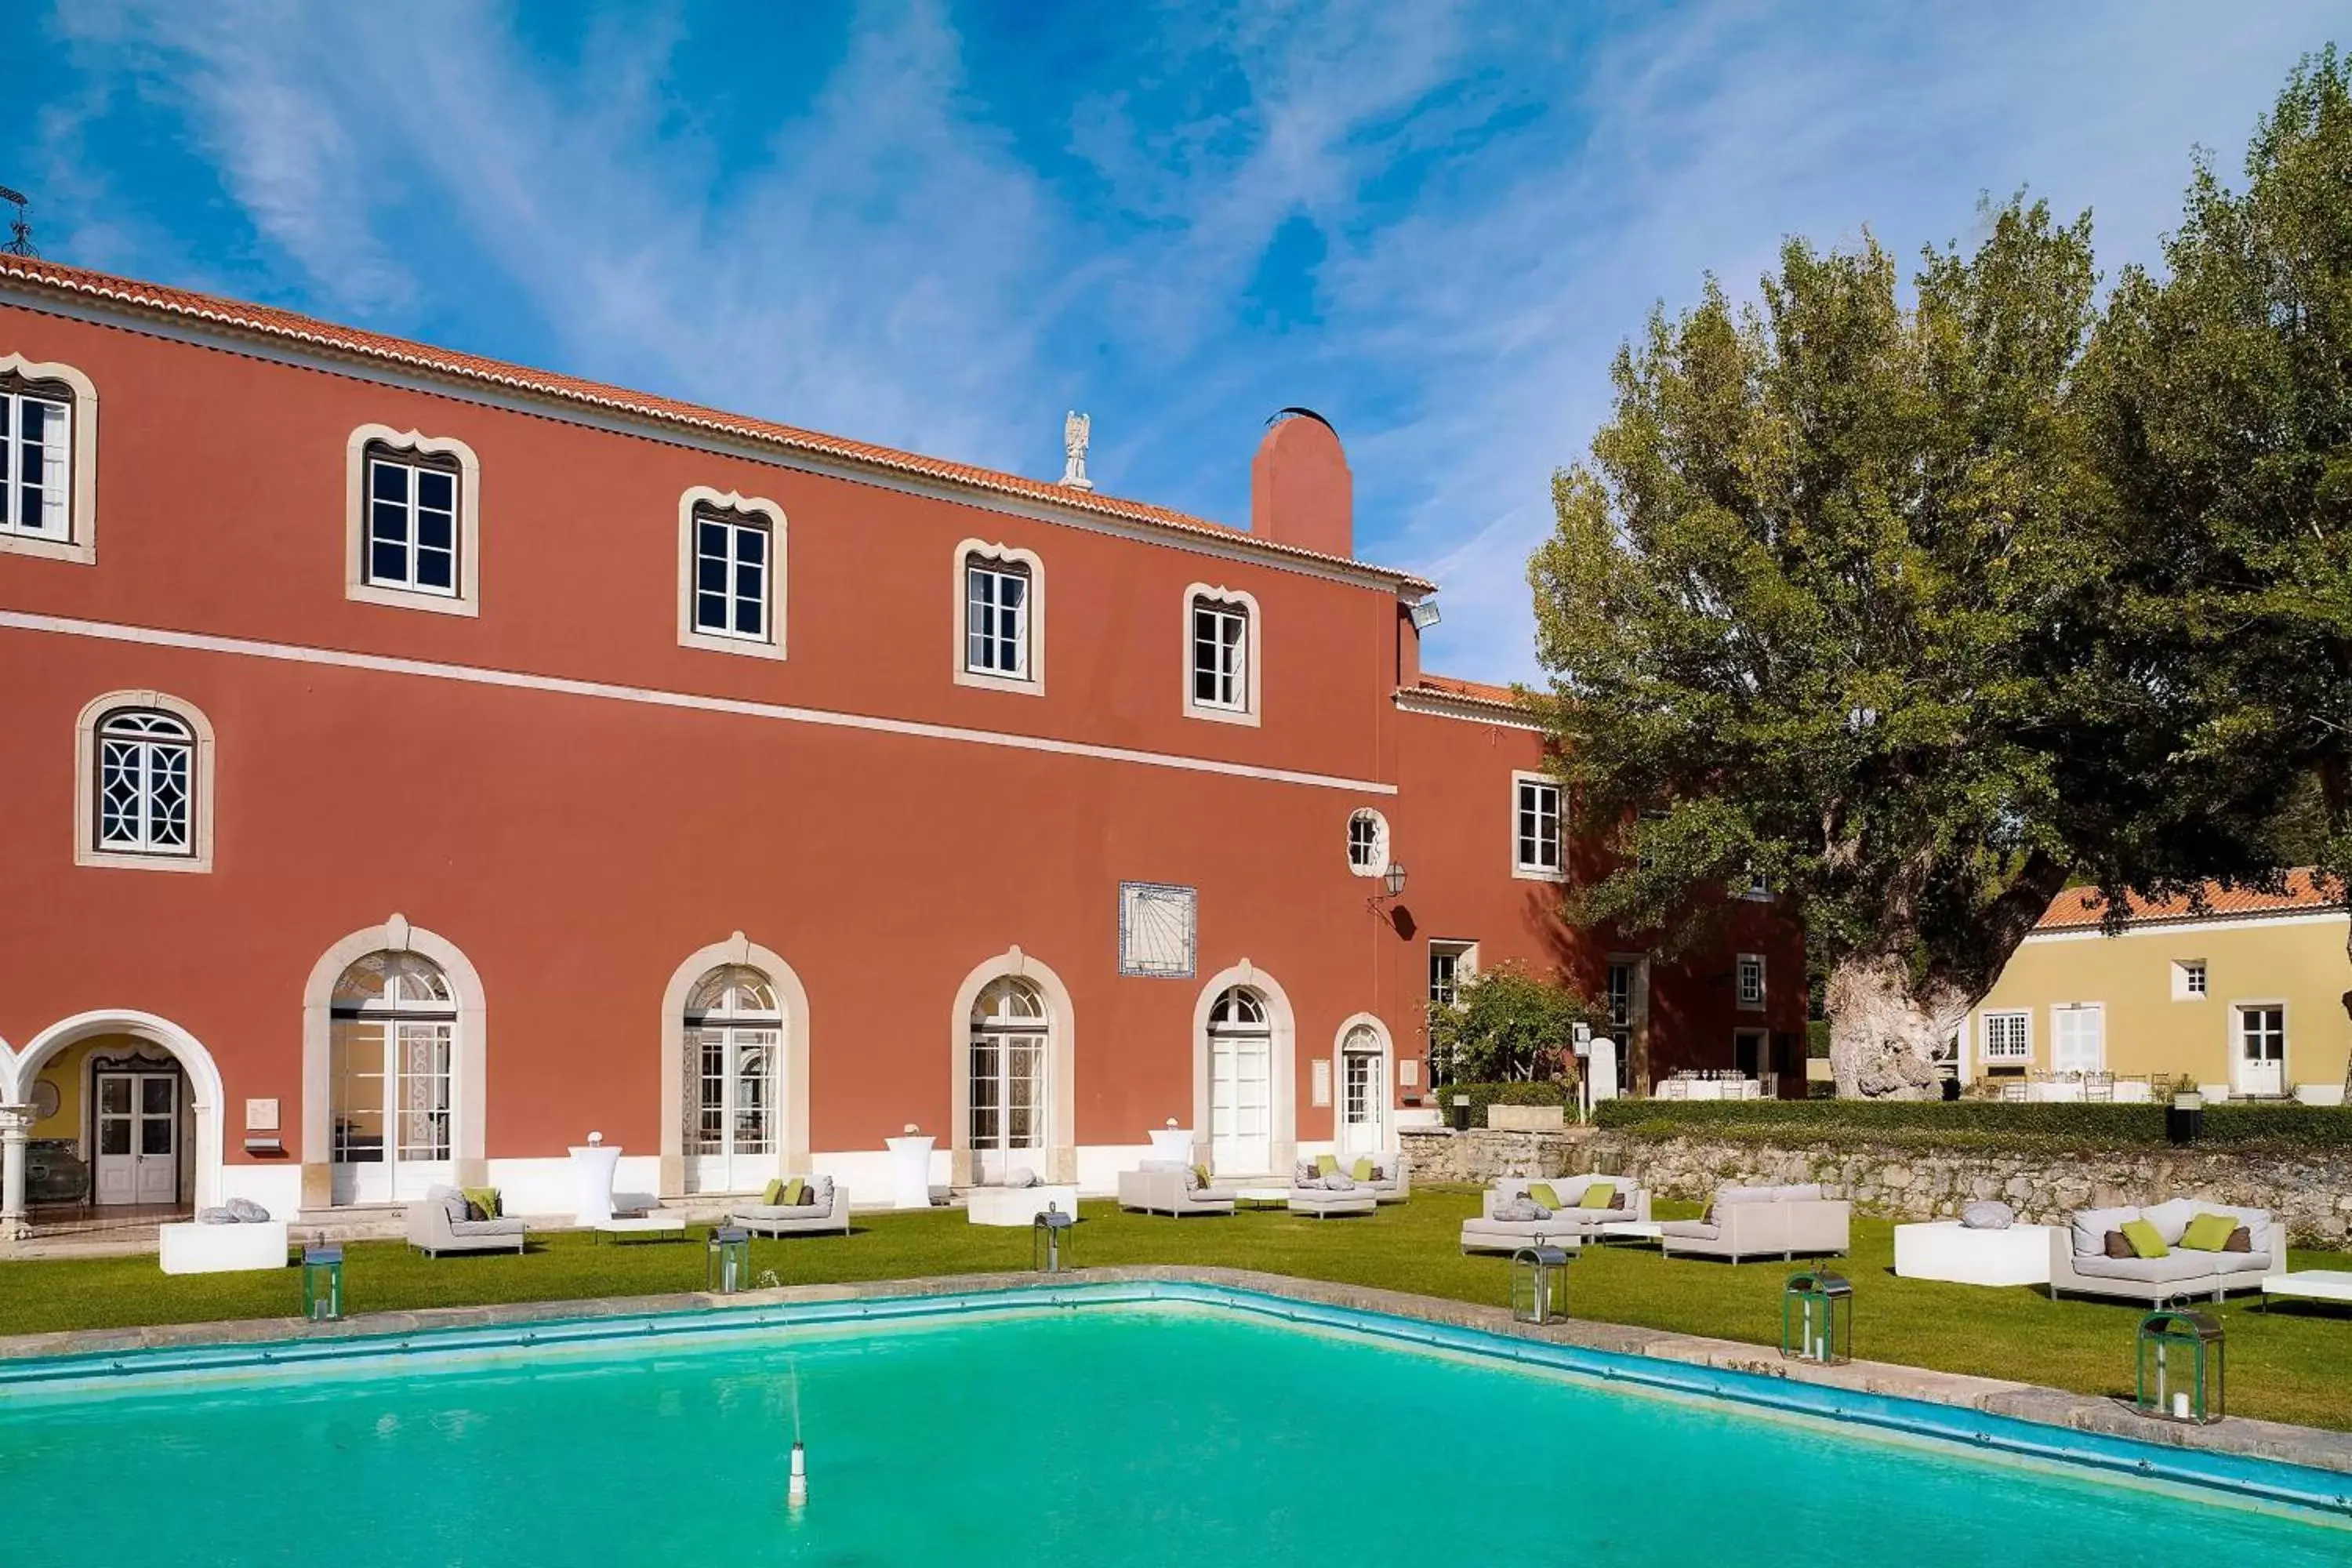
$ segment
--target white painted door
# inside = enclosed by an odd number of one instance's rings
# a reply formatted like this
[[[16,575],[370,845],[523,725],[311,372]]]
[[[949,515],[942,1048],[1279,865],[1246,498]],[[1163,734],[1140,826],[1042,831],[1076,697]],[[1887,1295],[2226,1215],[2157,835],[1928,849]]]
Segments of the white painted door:
[[[97,1074],[95,1201],[102,1205],[168,1205],[176,1201],[178,1182],[178,1081],[175,1074],[115,1073]]]
[[[2237,1091],[2242,1096],[2278,1096],[2285,1093],[2284,1006],[2273,1004],[2239,1006],[2236,1011],[2238,1026]]]
[[[710,1194],[755,1193],[781,1173],[776,1154],[776,1079],[774,1069],[780,1035],[774,1029],[737,1027],[690,1030],[687,1045],[696,1058],[698,1103],[691,1130],[687,1173],[689,1191]]]
[[[1210,1135],[1212,1167],[1217,1174],[1258,1175],[1269,1173],[1272,1168],[1270,1038],[1265,1033],[1211,1033]]]
[[[1047,1107],[1045,1086],[1047,1036],[1034,1031],[991,1028],[977,1032],[972,1044],[971,1134],[975,1183],[985,1185],[1002,1184],[1015,1173],[1026,1171],[1046,1180],[1045,1139]]]
[[[2104,1069],[2104,1012],[2100,1004],[2059,1005],[2053,1008],[2053,1070],[2059,1072],[2087,1072]]]
[[[1369,1155],[1382,1148],[1385,1124],[1386,1078],[1384,1054],[1369,1030],[1352,1032],[1341,1053],[1340,1126],[1339,1131],[1339,1152],[1345,1156]]]

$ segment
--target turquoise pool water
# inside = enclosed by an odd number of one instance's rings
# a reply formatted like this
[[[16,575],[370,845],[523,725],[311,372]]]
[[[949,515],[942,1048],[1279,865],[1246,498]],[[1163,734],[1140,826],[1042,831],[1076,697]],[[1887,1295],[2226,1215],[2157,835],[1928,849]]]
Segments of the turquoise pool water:
[[[2301,1568],[2352,1563],[2352,1530],[2273,1510],[1644,1393],[1216,1310],[1134,1303],[925,1322],[527,1351],[493,1357],[386,1358],[223,1379],[130,1377],[107,1389],[0,1388],[0,1480],[7,1563],[377,1565],[909,1564],[944,1562],[1369,1568],[1527,1562],[1758,1568],[1841,1560],[1919,1568],[2077,1564],[2090,1557]],[[808,1446],[813,1500],[797,1516],[783,1502],[794,1407]]]

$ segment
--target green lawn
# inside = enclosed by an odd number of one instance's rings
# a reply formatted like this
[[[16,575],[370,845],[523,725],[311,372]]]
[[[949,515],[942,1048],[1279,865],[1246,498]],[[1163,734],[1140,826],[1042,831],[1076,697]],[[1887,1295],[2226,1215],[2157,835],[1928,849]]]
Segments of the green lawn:
[[[1458,1223],[1478,1202],[1470,1191],[1419,1190],[1412,1202],[1367,1217],[1318,1222],[1273,1212],[1180,1221],[1121,1214],[1108,1203],[1087,1203],[1075,1245],[1076,1262],[1220,1265],[1500,1305],[1507,1299],[1507,1264],[1499,1258],[1464,1258],[1455,1247]],[[2095,1394],[2128,1391],[2136,1310],[2125,1304],[2050,1300],[2032,1289],[1988,1289],[1894,1279],[1891,1222],[1857,1218],[1848,1274],[1856,1283],[1854,1352],[1864,1358],[2029,1381]],[[527,1255],[425,1260],[393,1240],[348,1248],[346,1307],[354,1311],[698,1290],[705,1263],[699,1242],[591,1246],[586,1236],[561,1233],[534,1241]],[[296,1273],[165,1277],[145,1258],[0,1263],[0,1333],[289,1315],[299,1296]],[[1781,1264],[1665,1260],[1647,1249],[1590,1248],[1570,1268],[1570,1310],[1577,1316],[1759,1343],[1777,1343]],[[2352,1312],[2286,1309],[2264,1315],[2242,1298],[2220,1310],[2229,1333],[2229,1395],[2231,1413],[2352,1430]],[[859,1217],[855,1236],[755,1242],[753,1266],[791,1284],[1027,1268],[1029,1232],[970,1226],[959,1210]],[[2294,1267],[2352,1267],[2352,1259],[2297,1252]]]

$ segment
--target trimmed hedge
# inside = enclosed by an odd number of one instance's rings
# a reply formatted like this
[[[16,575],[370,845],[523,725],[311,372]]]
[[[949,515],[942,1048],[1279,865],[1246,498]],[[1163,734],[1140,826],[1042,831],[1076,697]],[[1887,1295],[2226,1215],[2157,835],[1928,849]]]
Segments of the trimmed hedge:
[[[1812,1141],[1864,1140],[1927,1146],[1944,1137],[1961,1146],[1988,1146],[2004,1142],[2104,1148],[2167,1146],[2166,1107],[2153,1104],[2039,1104],[2001,1101],[1861,1101],[1839,1100],[1723,1101],[1618,1100],[1596,1108],[1597,1125],[1647,1137],[1725,1135],[1752,1141],[1771,1137]],[[2275,1149],[2352,1149],[2352,1108],[2222,1104],[2207,1106],[2199,1147],[2261,1147]]]
[[[1486,1127],[1486,1108],[1492,1104],[1536,1106],[1575,1105],[1575,1095],[1570,1087],[1554,1081],[1511,1081],[1437,1085],[1431,1092],[1431,1101],[1438,1110],[1443,1126],[1453,1126],[1454,1096],[1466,1094],[1472,1100],[1470,1124],[1474,1128]]]

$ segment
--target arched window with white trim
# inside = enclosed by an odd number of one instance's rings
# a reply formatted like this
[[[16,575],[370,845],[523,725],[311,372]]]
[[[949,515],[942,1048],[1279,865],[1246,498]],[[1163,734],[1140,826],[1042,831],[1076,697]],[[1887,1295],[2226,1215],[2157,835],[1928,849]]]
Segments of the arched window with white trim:
[[[1273,1166],[1273,1031],[1264,998],[1253,988],[1236,985],[1223,991],[1212,1005],[1207,1024],[1209,1068],[1209,1138],[1213,1168],[1219,1173],[1264,1174]]]
[[[97,724],[96,828],[95,849],[116,853],[186,856],[194,854],[194,804],[195,735],[190,725],[173,715],[152,709],[116,709],[101,716]]]
[[[412,952],[380,952],[359,958],[342,972],[331,992],[329,1060],[332,1201],[338,1205],[404,1202],[421,1198],[429,1186],[453,1181],[454,1067],[459,1005],[446,973],[429,959]]]
[[[779,1061],[784,1020],[775,988],[766,974],[748,965],[726,965],[709,972],[688,996],[684,1016],[687,1124],[683,1131],[687,1184],[691,1193],[755,1192],[776,1173],[781,1100]]]
[[[1347,850],[1350,872],[1358,877],[1377,878],[1385,874],[1391,860],[1389,827],[1382,814],[1371,808],[1359,808],[1349,818]]]
[[[1389,1079],[1387,1043],[1381,1032],[1368,1021],[1354,1021],[1345,1027],[1339,1047],[1340,1089],[1337,1136],[1338,1152],[1349,1157],[1374,1154],[1385,1148],[1388,1119]]]
[[[71,365],[31,361],[17,353],[0,353],[0,552],[85,564],[95,563],[95,440],[99,396],[92,380]]]
[[[1243,591],[1194,583],[1184,595],[1184,668],[1183,713],[1190,718],[1255,726],[1259,722],[1262,617],[1255,596]]]
[[[1040,1158],[1047,1146],[1051,1100],[1049,1048],[1053,1021],[1040,988],[1025,977],[1003,976],[990,982],[981,991],[971,1011],[969,1044],[969,1144],[974,1158],[974,1180],[983,1184],[1000,1183],[1015,1170],[1032,1170],[1045,1177]]]

